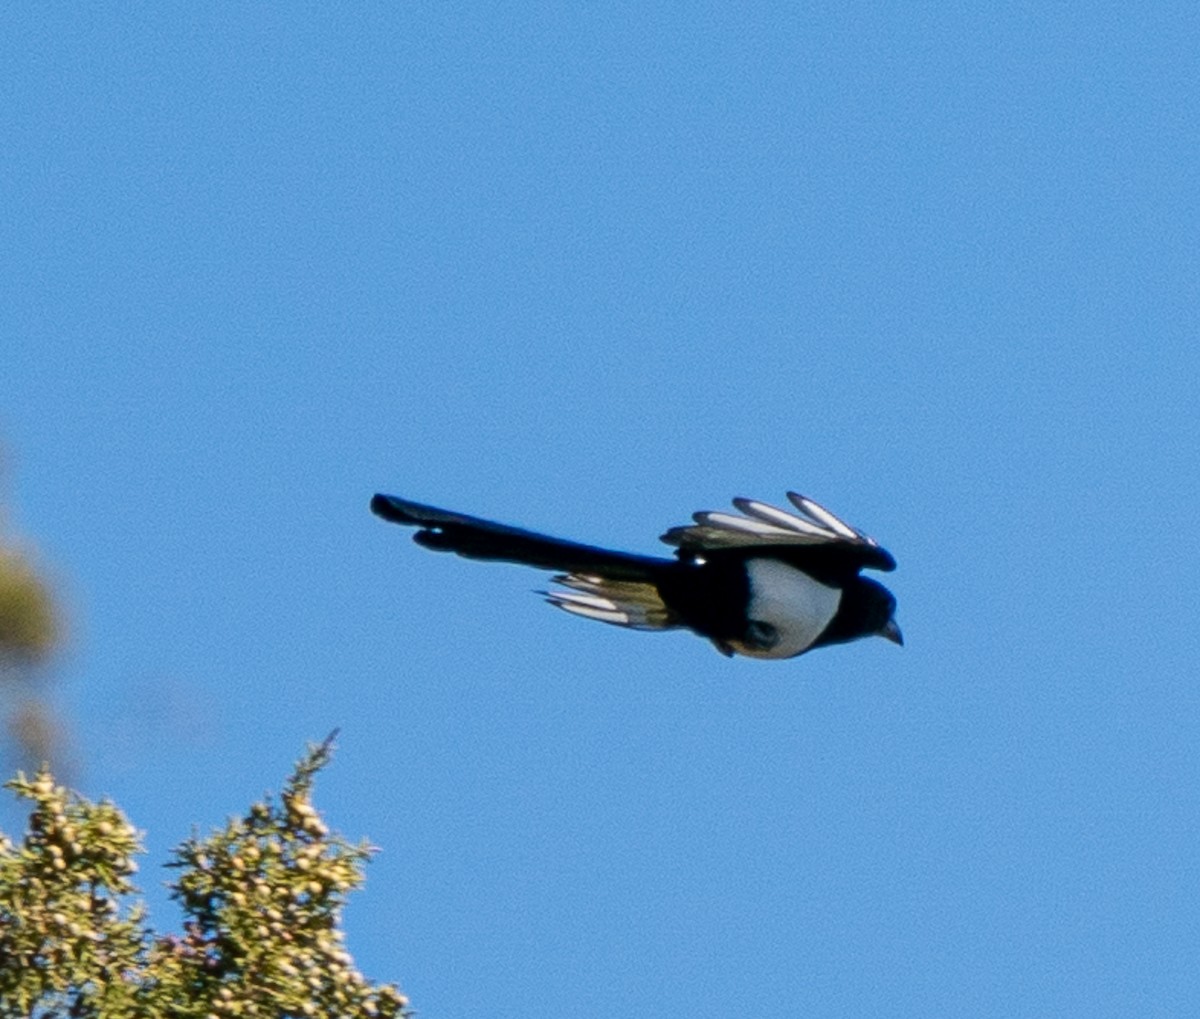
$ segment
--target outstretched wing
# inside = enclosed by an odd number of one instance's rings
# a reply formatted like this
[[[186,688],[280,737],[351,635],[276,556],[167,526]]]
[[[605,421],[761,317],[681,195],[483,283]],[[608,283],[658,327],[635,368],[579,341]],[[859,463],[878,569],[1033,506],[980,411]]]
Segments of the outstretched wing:
[[[790,491],[787,498],[800,513],[792,513],[758,501],[741,498],[734,499],[733,504],[743,515],[717,511],[704,511],[693,514],[694,524],[672,528],[662,535],[662,541],[679,548],[681,555],[693,555],[706,551],[767,546],[778,549],[789,546],[799,553],[803,548],[821,549],[823,554],[836,553],[857,566],[889,571],[896,567],[895,559],[872,538],[846,523],[812,500]]]
[[[600,575],[575,574],[554,576],[554,582],[570,590],[553,590],[542,592],[548,603],[571,613],[599,621],[640,630],[665,630],[681,625],[677,615],[666,605],[655,583],[614,580]]]

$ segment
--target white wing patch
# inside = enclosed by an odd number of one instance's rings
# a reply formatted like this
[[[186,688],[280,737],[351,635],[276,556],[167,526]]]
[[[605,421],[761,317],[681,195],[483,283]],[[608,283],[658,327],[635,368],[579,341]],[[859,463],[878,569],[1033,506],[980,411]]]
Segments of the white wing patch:
[[[674,616],[664,603],[654,584],[611,580],[595,575],[572,574],[555,576],[554,582],[572,590],[542,592],[550,604],[577,615],[614,625],[643,630],[656,630],[669,629],[679,625]]]
[[[744,516],[725,512],[705,511],[694,514],[695,525],[670,528],[661,539],[671,545],[692,548],[732,548],[767,544],[794,545],[848,542],[878,547],[873,539],[852,527],[812,500],[790,491],[787,498],[800,513],[792,513],[758,501],[741,498],[734,499],[733,504]]]

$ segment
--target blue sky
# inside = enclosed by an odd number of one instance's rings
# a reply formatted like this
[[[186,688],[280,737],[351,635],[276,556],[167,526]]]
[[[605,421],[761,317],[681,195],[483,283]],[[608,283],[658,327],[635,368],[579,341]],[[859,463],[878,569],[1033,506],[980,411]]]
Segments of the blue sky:
[[[4,98],[0,105],[0,420],[10,517],[56,574],[72,623],[57,689],[77,741],[82,790],[116,797],[149,836],[143,878],[161,926],[175,923],[156,865],[196,822],[208,828],[282,780],[305,743],[341,726],[340,752],[316,792],[333,825],[383,847],[348,915],[349,946],[370,977],[400,980],[425,1019],[490,1015],[1039,1016],[1183,1015],[1200,1007],[1200,801],[1196,506],[1200,498],[1199,22],[1193,5],[673,5],[407,4],[348,8],[193,5],[13,7],[0,16]],[[789,487],[810,494],[891,548],[906,648],[872,640],[778,664],[725,659],[688,634],[638,635],[556,614],[532,595],[543,575],[427,554],[366,510],[377,489],[625,550],[653,551],[662,529],[741,494],[778,502]]]

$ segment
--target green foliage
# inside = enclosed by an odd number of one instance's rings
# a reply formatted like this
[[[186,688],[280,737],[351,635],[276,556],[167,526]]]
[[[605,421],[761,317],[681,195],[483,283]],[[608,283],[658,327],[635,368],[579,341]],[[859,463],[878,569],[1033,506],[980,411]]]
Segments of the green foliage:
[[[135,1001],[135,989],[124,977],[140,970],[144,941],[139,908],[123,906],[122,899],[135,891],[129,877],[137,870],[132,856],[141,849],[135,831],[112,803],[92,804],[73,798],[43,771],[31,782],[22,775],[8,784],[20,797],[33,802],[28,831],[20,848],[0,835],[0,1003],[3,1015],[55,1014],[76,988],[83,1009],[61,1014],[106,1015],[138,1014],[122,1007]]]
[[[170,865],[180,872],[171,887],[186,916],[183,935],[159,935],[149,928],[131,880],[141,848],[138,835],[116,806],[108,802],[93,804],[56,785],[44,769],[32,781],[20,775],[7,786],[33,805],[27,833],[19,846],[0,835],[0,1016],[201,1019],[331,1016],[386,1018],[406,1015],[407,1000],[393,985],[369,983],[357,970],[343,946],[339,920],[347,892],[361,884],[372,848],[331,834],[310,802],[312,780],[331,755],[329,741],[311,748],[296,767],[277,803],[268,797],[205,838],[194,835],[176,849]]]

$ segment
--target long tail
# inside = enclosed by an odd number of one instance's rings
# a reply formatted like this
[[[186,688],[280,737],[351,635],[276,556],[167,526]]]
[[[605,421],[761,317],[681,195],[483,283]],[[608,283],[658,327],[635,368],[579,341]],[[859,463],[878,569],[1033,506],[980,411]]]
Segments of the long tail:
[[[422,546],[435,550],[452,552],[468,558],[509,562],[558,571],[570,575],[585,575],[625,582],[651,583],[671,561],[663,559],[613,551],[560,539],[382,494],[376,494],[371,501],[371,509],[377,515],[390,522],[419,527],[413,539]]]

